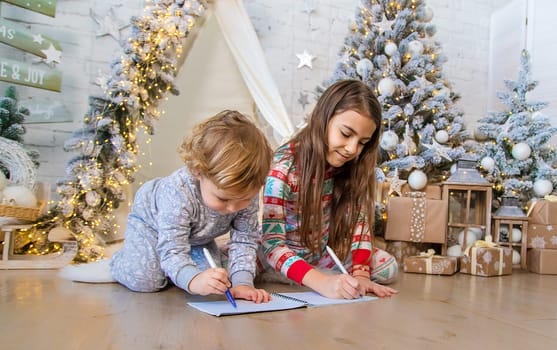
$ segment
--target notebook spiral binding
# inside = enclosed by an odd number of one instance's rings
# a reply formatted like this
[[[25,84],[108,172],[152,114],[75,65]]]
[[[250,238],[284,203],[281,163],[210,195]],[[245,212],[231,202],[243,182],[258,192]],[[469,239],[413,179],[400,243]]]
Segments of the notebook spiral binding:
[[[274,297],[278,297],[286,300],[298,302],[304,304],[308,304],[306,300],[305,302],[304,300],[289,296],[288,296],[278,293],[274,292],[276,293],[272,293],[270,294]]]

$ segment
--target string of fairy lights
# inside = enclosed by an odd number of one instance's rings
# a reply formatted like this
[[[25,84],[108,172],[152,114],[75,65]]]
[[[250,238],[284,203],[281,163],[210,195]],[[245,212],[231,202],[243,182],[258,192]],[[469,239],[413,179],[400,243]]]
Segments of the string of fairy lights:
[[[78,242],[79,250],[75,260],[81,262],[95,261],[103,256],[104,237],[114,234],[118,229],[114,212],[125,198],[124,187],[132,182],[139,167],[137,160],[139,147],[135,136],[142,131],[152,135],[154,123],[164,114],[158,107],[161,100],[169,93],[178,93],[173,81],[178,71],[184,42],[207,8],[206,1],[169,0],[146,0],[142,15],[131,18],[132,30],[130,38],[122,46],[123,54],[111,64],[112,75],[108,82],[108,87],[102,96],[89,96],[89,110],[83,119],[83,125],[64,145],[65,151],[77,151],[79,155],[69,161],[66,168],[66,177],[57,183],[57,192],[60,198],[44,217],[40,218],[30,229],[21,232],[17,246],[20,253],[39,255],[49,253],[60,248],[60,244],[47,242],[48,233],[55,225],[61,225],[70,231]]]

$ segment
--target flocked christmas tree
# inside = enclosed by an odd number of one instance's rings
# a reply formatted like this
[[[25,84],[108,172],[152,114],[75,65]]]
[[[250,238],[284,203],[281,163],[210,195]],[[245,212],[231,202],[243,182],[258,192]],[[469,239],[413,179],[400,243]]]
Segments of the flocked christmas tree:
[[[23,144],[23,134],[25,134],[26,130],[22,124],[31,112],[25,107],[18,105],[18,98],[16,88],[13,86],[8,86],[5,92],[5,96],[0,97],[0,136]],[[39,159],[39,153],[34,150],[26,150],[27,153],[37,167],[39,166],[38,157]],[[6,177],[9,177],[9,170],[0,162],[0,171],[3,172]]]
[[[499,112],[491,112],[485,117],[479,120],[478,130],[487,140],[479,147],[480,165],[488,180],[494,184],[494,197],[499,198],[503,195],[518,195],[522,206],[533,197],[542,197],[552,192],[557,184],[557,153],[550,142],[553,135],[557,132],[557,128],[551,126],[549,118],[540,111],[547,106],[547,102],[528,101],[527,94],[537,86],[538,82],[531,79],[530,64],[530,56],[527,50],[523,50],[520,59],[520,67],[517,81],[509,80],[504,81],[507,91],[498,92],[497,97],[506,109]]]
[[[418,175],[416,183],[437,182],[444,180],[449,173],[450,167],[465,151],[462,144],[467,135],[462,123],[462,113],[454,106],[458,96],[453,92],[441,69],[447,58],[442,54],[440,44],[433,40],[435,26],[430,23],[433,16],[432,10],[421,0],[363,0],[356,13],[356,19],[340,53],[340,59],[332,77],[324,83],[325,87],[340,79],[360,79],[374,89],[383,107],[383,134],[379,159],[378,180],[383,182],[386,174],[391,183],[398,180],[398,176],[406,178],[413,172]]]

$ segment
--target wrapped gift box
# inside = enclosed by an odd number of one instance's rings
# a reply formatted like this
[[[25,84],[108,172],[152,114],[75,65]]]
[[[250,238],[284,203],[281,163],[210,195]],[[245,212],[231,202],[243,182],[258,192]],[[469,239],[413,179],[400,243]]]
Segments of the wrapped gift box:
[[[458,271],[458,258],[454,257],[434,255],[430,256],[426,255],[420,255],[416,256],[409,256],[404,259],[403,268],[404,272],[420,273],[438,275],[452,275]]]
[[[557,274],[557,250],[553,249],[540,249],[534,248],[528,250],[527,257],[527,265],[529,271],[541,274]]]
[[[401,241],[386,241],[386,246],[385,250],[389,253],[394,256],[398,264],[401,266],[406,258],[412,256],[418,255],[421,251],[426,251],[431,248],[432,248],[432,244],[426,243],[417,243]]]
[[[557,225],[530,224],[529,226],[528,224],[527,243],[527,248],[552,249],[557,249]]]
[[[512,248],[502,247],[480,247],[474,246],[469,248],[461,258],[460,263],[460,272],[468,274],[487,277],[492,276],[507,275],[512,274]]]
[[[537,200],[529,203],[529,208],[528,212],[529,222],[530,225],[534,224],[551,225],[557,225],[557,202],[550,201],[546,200]]]
[[[390,198],[387,209],[387,221],[385,233],[385,239],[389,240],[431,243],[445,243],[447,226],[448,208],[448,203],[443,200],[426,199],[424,193],[414,192],[410,192],[409,195],[413,195],[418,197],[396,197]]]
[[[421,192],[425,193],[425,198],[428,199],[435,199],[440,200],[442,197],[442,189],[440,185],[427,185],[423,190],[419,190],[419,192]],[[404,184],[401,189],[402,194],[403,193],[417,191],[412,189],[411,188],[408,184]]]

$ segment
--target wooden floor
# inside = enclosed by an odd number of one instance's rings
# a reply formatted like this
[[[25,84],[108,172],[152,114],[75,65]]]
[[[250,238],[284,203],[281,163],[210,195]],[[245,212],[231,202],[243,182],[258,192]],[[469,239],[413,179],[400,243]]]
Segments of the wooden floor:
[[[0,270],[0,349],[81,349],[136,349],[340,349],[523,349],[557,349],[557,276],[541,275],[515,270],[511,276],[485,278],[459,274],[450,277],[403,273],[395,286],[401,293],[392,298],[363,303],[224,317],[216,317],[202,313],[186,305],[188,295],[174,286],[162,292],[149,294],[135,293],[117,284],[82,284],[59,279],[55,270]],[[266,284],[268,290],[284,291],[299,290],[296,286]]]

